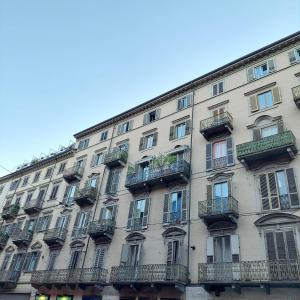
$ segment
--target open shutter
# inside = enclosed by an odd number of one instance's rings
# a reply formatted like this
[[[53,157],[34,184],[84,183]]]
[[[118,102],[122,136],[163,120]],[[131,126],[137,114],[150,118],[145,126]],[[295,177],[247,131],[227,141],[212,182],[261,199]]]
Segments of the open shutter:
[[[290,51],[288,53],[290,64],[294,64],[296,62],[296,58],[294,50]]]
[[[112,210],[112,220],[114,220],[115,222],[116,218],[118,205],[113,205]]]
[[[117,135],[123,134],[122,133],[122,124],[119,124],[117,128]]]
[[[177,100],[177,111],[180,111],[182,108],[182,103],[181,98]]]
[[[185,135],[189,135],[191,130],[191,120],[186,120],[185,125]]]
[[[212,212],[214,204],[213,206],[213,186],[211,185],[206,185],[206,192],[207,208],[206,207],[207,211],[206,213],[208,213],[208,214]]]
[[[143,125],[145,125],[149,123],[149,113],[145,113],[147,114],[144,114],[143,121]]]
[[[240,247],[239,236],[237,235],[230,235],[231,248],[232,258],[232,262],[239,262],[240,258]]]
[[[275,64],[274,59],[270,59],[269,61],[268,59],[267,65],[268,63],[268,67],[269,73],[271,73],[275,71]]]
[[[166,258],[166,263],[169,265],[173,263],[173,241],[168,241],[167,243],[167,247],[166,251],[167,249]]]
[[[131,201],[130,204],[128,218],[127,225],[127,229],[131,230],[130,229],[132,228],[133,222],[133,213],[134,205],[134,201]]]
[[[96,155],[92,155],[91,163],[90,166],[93,167],[95,166]]]
[[[33,254],[32,252],[29,252],[25,254],[25,258],[22,268],[22,270],[26,272],[27,270],[28,272],[28,268],[32,258]]]
[[[106,250],[105,247],[100,247],[96,249],[96,252],[94,264],[94,268],[102,268],[103,266],[105,251]]]
[[[156,146],[157,144],[158,137],[158,133],[156,131],[153,135],[153,141],[152,146]]]
[[[297,259],[298,255],[297,254],[297,249],[294,236],[294,232],[291,230],[285,232],[286,238],[286,244],[288,252],[288,258],[291,259]]]
[[[208,237],[207,240],[207,263],[213,263],[214,261],[214,238],[212,237]]]
[[[267,182],[267,178],[266,174],[261,174],[259,177],[259,182],[260,190],[262,205],[263,210],[268,210],[270,209],[269,194],[268,186]]]
[[[170,140],[174,140],[175,138],[175,126],[170,126],[169,139]]]
[[[114,174],[112,181],[111,192],[115,194],[116,193],[117,193],[119,183],[120,173],[120,169],[115,169]]]
[[[207,145],[206,143],[206,171],[208,171],[212,170],[212,143],[208,143]]]
[[[164,224],[168,223],[169,219],[169,200],[170,196],[169,194],[165,194],[164,197],[163,213],[163,224]]]
[[[280,120],[277,122],[278,132],[279,133],[285,132],[284,131],[284,125],[282,120]]]
[[[72,236],[72,237],[76,237],[78,232],[79,221],[81,217],[82,212],[78,212],[76,216],[75,222],[73,227]]]
[[[47,215],[46,217],[45,215],[44,228],[42,229],[47,230],[49,227],[52,219],[52,215]]]
[[[100,209],[99,221],[103,221],[105,218],[104,219],[105,213],[105,209],[107,208],[103,207]]]
[[[139,147],[139,151],[144,150],[145,146],[145,139],[146,138],[142,137],[140,139]]]
[[[261,133],[259,128],[255,128],[252,130],[253,134],[253,141],[256,141],[261,139]]]
[[[288,185],[289,193],[290,198],[291,206],[299,206],[299,200],[296,183],[295,176],[293,168],[288,168],[290,169],[286,169],[286,176]]]
[[[161,109],[159,108],[156,109],[155,119],[157,120],[161,117],[160,116]]]
[[[133,120],[130,120],[129,123],[128,129],[129,127],[128,131],[129,129],[129,131],[133,129]]]
[[[123,244],[122,246],[121,257],[120,261],[121,265],[126,265],[128,261],[129,251],[129,245],[127,244]]]
[[[54,268],[56,259],[58,255],[58,252],[56,251],[50,251],[48,263],[47,268],[47,270],[53,270]]]
[[[280,92],[278,87],[276,87],[272,89],[273,97],[273,104],[275,105],[281,102]]]
[[[258,99],[256,95],[252,95],[252,97],[251,95],[249,99],[250,103],[250,109],[251,113],[253,113],[259,110],[258,101]]]
[[[277,185],[276,180],[275,173],[268,173],[269,189],[270,190],[271,204],[272,209],[276,209],[280,208],[279,203],[279,199],[277,189]]]
[[[254,68],[252,67],[247,70],[247,74],[248,82],[253,81],[255,78],[254,72]]]
[[[34,272],[37,268],[41,254],[41,251],[37,251],[36,253],[35,251],[35,257],[34,264],[32,268],[32,269]]]
[[[35,228],[35,232],[37,232],[41,231],[44,223],[44,218],[46,217],[39,217],[37,221],[36,227]]]
[[[266,242],[266,246],[267,250],[268,260],[275,260],[277,259],[275,245],[274,235],[273,232],[266,232],[265,236]]]
[[[191,102],[192,98],[192,95],[190,94],[186,96],[187,98],[187,106],[190,106],[192,101]]]
[[[137,254],[136,265],[137,265],[141,264],[142,260],[143,252],[143,245],[141,242],[138,246],[138,250]]]
[[[55,229],[56,228],[61,228],[61,224],[62,218],[60,217],[58,217],[56,221]]]
[[[277,253],[278,259],[287,259],[287,255],[285,246],[284,233],[285,232],[280,231],[276,231],[275,233]]]
[[[187,222],[187,190],[183,190],[182,193],[182,202],[181,215],[182,213],[181,217],[181,221],[185,222],[186,220]]]
[[[145,201],[145,208],[143,217],[142,222],[142,227],[147,227],[148,223],[148,219],[150,207],[150,198],[146,198]]]
[[[108,194],[110,193],[112,180],[114,170],[112,168],[109,173],[109,174],[106,186],[105,192]]]
[[[234,164],[233,146],[233,144],[232,137],[228,137],[227,140],[227,166],[233,166]]]

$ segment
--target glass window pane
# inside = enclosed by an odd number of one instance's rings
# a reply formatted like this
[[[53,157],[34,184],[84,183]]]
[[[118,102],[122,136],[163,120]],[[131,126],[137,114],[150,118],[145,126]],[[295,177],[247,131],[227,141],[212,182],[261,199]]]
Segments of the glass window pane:
[[[226,141],[222,141],[220,142],[214,143],[213,146],[213,157],[214,159],[224,157],[228,154],[227,153]]]
[[[261,129],[261,137],[263,138],[274,135],[278,133],[278,127],[276,125],[272,125],[274,126],[271,126],[264,128]]]

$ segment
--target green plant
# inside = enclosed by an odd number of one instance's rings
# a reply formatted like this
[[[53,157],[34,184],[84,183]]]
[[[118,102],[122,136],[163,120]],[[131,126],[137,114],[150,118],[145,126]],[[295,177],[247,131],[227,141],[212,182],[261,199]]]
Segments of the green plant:
[[[127,171],[127,175],[131,175],[135,174],[135,169],[134,165],[130,164],[129,163]]]

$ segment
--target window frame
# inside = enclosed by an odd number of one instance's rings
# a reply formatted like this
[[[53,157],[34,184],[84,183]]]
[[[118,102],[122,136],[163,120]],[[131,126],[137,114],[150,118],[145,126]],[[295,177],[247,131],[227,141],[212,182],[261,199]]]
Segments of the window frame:
[[[108,130],[105,130],[101,132],[100,135],[100,142],[105,141],[108,139]]]
[[[225,91],[224,84],[224,80],[222,80],[211,84],[211,96],[214,97],[224,93]],[[222,87],[222,91],[220,91],[220,83]],[[214,87],[216,87],[216,93],[214,93]]]
[[[80,140],[78,144],[77,150],[80,151],[85,149],[88,148],[89,144],[89,140],[91,139],[87,138],[86,139]]]

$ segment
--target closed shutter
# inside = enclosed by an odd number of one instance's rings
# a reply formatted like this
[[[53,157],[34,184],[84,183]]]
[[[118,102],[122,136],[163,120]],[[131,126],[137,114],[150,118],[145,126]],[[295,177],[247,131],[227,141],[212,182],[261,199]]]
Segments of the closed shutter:
[[[81,217],[82,213],[83,212],[78,212],[76,216],[75,222],[73,227],[72,236],[73,237],[77,237],[78,235],[78,231],[79,221]]]
[[[181,217],[181,221],[187,221],[187,190],[183,190],[182,193],[182,204],[181,215],[182,213]]]
[[[36,251],[38,252],[34,252],[32,257],[31,260],[32,260],[29,266],[29,270],[30,269],[29,271],[34,271],[36,270],[38,265],[41,254],[41,251]]]
[[[148,223],[148,220],[150,208],[150,198],[146,198],[145,201],[145,208],[142,221],[142,227],[147,227]]]
[[[169,139],[170,140],[174,140],[175,138],[175,126],[170,126]]]
[[[269,73],[271,73],[275,71],[275,64],[274,59],[270,59],[270,61],[269,59],[267,63],[268,65],[268,69]]]
[[[192,101],[192,95],[190,94],[186,96],[187,98],[187,105],[190,106]]]
[[[35,231],[37,232],[42,231],[43,226],[44,222],[44,218],[46,217],[39,217],[36,225]]]
[[[168,223],[169,219],[169,202],[170,196],[169,194],[165,194],[164,197],[163,213],[163,222],[164,224]]]
[[[214,238],[212,237],[208,237],[207,240],[207,246],[206,250],[207,254],[207,263],[213,263],[214,261]]]
[[[147,114],[144,114],[143,121],[143,125],[145,125],[149,123],[149,113],[145,113]]]
[[[103,267],[105,251],[107,249],[104,247],[100,247],[96,249],[96,252],[94,264],[94,268],[101,268]]]
[[[239,236],[237,235],[230,235],[231,250],[232,256],[232,262],[239,262],[240,258],[240,247]]]
[[[26,272],[27,270],[28,272],[28,268],[32,258],[33,254],[32,252],[28,252],[27,254],[26,252],[26,256],[23,264],[22,270]]]
[[[140,140],[139,147],[139,151],[146,149],[145,148],[145,137],[141,137]]]
[[[152,146],[156,146],[157,144],[158,137],[158,133],[156,131],[153,135],[153,141]]]
[[[275,173],[268,173],[269,189],[270,190],[271,204],[272,209],[278,209],[280,207],[279,204],[279,199],[277,189],[277,185],[276,180]]]
[[[177,111],[180,111],[183,107],[182,108],[182,103],[181,99],[182,98],[178,99],[177,104]]]
[[[275,234],[277,253],[278,259],[286,259],[287,257],[286,249],[285,246],[284,237],[284,233],[282,232],[275,232]]]
[[[167,250],[166,259],[166,263],[169,265],[173,263],[173,241],[168,241],[167,244]]]
[[[49,227],[51,223],[52,217],[52,215],[48,215],[46,216],[45,217],[45,221],[43,230],[47,230]]]
[[[191,130],[191,120],[187,120],[185,123],[185,135],[189,135]]]
[[[273,232],[266,232],[265,236],[266,240],[266,245],[268,257],[268,260],[275,260],[277,259],[275,245],[274,235]]]
[[[252,67],[247,70],[247,74],[248,82],[253,81],[255,78],[254,72],[254,68]]]
[[[250,109],[251,113],[253,113],[259,110],[258,101],[258,99],[256,95],[252,95],[251,97],[250,95]]]
[[[134,205],[134,201],[131,201],[130,204],[128,218],[127,225],[127,229],[131,229],[131,228],[133,224],[133,215]]]
[[[138,246],[138,250],[137,254],[136,265],[137,265],[141,264],[143,255],[143,244],[140,243]]]
[[[260,129],[256,128],[255,128],[252,130],[253,134],[253,141],[256,141],[261,139],[261,134]]]
[[[122,124],[119,124],[117,128],[117,135],[123,134],[122,133]]]
[[[121,265],[126,265],[128,263],[129,251],[129,245],[127,244],[123,244],[122,247],[121,256],[120,261]]]
[[[56,228],[61,228],[61,226],[62,218],[60,217],[58,217],[56,221],[55,229]]]
[[[288,53],[290,64],[294,64],[296,62],[296,58],[294,50],[290,51]]]
[[[283,133],[284,131],[284,124],[282,120],[279,120],[277,123],[278,133]]]
[[[66,185],[65,193],[64,194],[63,203],[64,205],[67,204],[69,192],[71,187],[69,184],[67,187]]]
[[[208,143],[207,145],[206,143],[206,171],[208,171],[212,170],[212,143]]]
[[[115,193],[117,192],[119,183],[120,173],[120,169],[116,169],[114,173],[111,189],[112,193],[116,194]]]
[[[286,238],[286,242],[288,254],[288,258],[291,259],[297,259],[298,255],[297,254],[297,249],[294,236],[294,232],[291,230],[285,232]]]
[[[226,141],[227,145],[227,166],[233,166],[234,164],[233,146],[233,144],[232,137],[228,137]]]
[[[293,168],[288,168],[290,169],[286,169],[286,174],[288,186],[290,199],[291,205],[292,206],[299,206],[299,200],[296,183],[294,172]]]
[[[273,97],[273,104],[275,105],[281,102],[280,92],[278,87],[276,87],[272,89]]]

